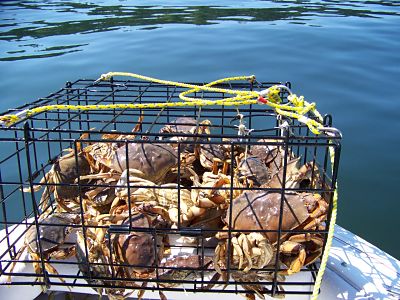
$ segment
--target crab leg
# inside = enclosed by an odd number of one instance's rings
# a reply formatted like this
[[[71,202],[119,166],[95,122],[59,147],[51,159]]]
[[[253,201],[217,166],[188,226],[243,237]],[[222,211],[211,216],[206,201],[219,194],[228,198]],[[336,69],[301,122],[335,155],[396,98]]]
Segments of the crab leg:
[[[23,245],[25,246],[22,246],[16,255],[15,260],[16,261],[12,262],[11,267],[9,273],[12,273],[17,263],[17,262],[27,247],[27,245]],[[11,283],[11,276],[10,274],[7,278],[7,282],[10,283]]]
[[[241,234],[238,239],[238,241],[240,245],[243,249],[243,252],[248,262],[248,264],[244,270],[242,271],[247,272],[253,267],[252,258],[252,247],[250,246],[250,242],[248,239],[246,234]],[[240,269],[240,266],[239,267]]]
[[[326,220],[327,216],[325,215],[323,215],[317,218],[313,219],[312,220],[312,221],[306,225],[304,226],[304,230],[308,230],[316,227],[319,226],[322,222]]]
[[[218,174],[218,164],[222,162],[221,160],[217,158],[213,158],[212,173],[216,175]]]
[[[74,256],[76,252],[75,249],[63,249],[56,251],[50,254],[50,258],[55,259],[59,259],[57,260],[64,259]]]
[[[221,241],[222,242],[219,242],[215,250],[215,254],[213,260],[214,267],[216,271],[220,274],[222,274],[222,271],[219,265],[219,263],[222,257],[224,257],[226,252],[226,247],[225,242]]]
[[[142,299],[146,291],[145,289],[140,289],[137,294],[137,299],[140,300]],[[147,282],[143,282],[141,286],[141,288],[143,288],[147,286]],[[161,300],[161,295],[160,298]]]
[[[227,160],[223,162],[223,167],[222,172],[223,174],[227,174],[228,172],[229,164],[230,166],[231,162],[230,160]]]
[[[238,268],[241,269],[243,264],[244,255],[239,243],[238,239],[236,237],[232,237],[231,239],[231,243],[234,249],[234,254],[236,251],[236,255],[240,256],[239,257],[239,264]]]
[[[59,276],[60,274],[58,272],[53,266],[46,262],[45,265],[45,267],[46,271],[52,274]],[[62,283],[66,284],[66,282],[62,277],[58,277],[58,278]],[[67,285],[66,285],[70,291],[71,291],[71,288]]]
[[[139,117],[137,122],[135,126],[132,130],[132,133],[136,133],[142,130],[142,124],[144,117],[144,116],[142,113]],[[128,136],[122,135],[120,135],[117,139],[117,140],[132,139],[132,140],[135,139],[136,135],[134,134],[130,135],[126,135]]]

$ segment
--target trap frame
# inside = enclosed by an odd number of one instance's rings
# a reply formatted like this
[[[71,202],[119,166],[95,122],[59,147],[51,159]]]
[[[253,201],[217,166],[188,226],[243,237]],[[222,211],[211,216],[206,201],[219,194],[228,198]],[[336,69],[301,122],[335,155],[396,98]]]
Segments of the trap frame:
[[[307,126],[294,119],[278,116],[274,110],[262,105],[253,104],[238,107],[216,106],[171,107],[159,109],[123,109],[67,111],[57,110],[38,113],[21,120],[9,127],[1,127],[0,180],[1,226],[4,232],[0,239],[0,276],[14,278],[11,284],[28,285],[81,287],[173,291],[263,294],[274,296],[281,294],[311,294],[319,266],[318,261],[302,268],[299,273],[308,275],[280,282],[278,272],[285,270],[279,262],[281,253],[277,250],[272,259],[273,263],[254,272],[270,273],[269,279],[259,280],[231,278],[232,273],[241,272],[233,263],[232,255],[226,255],[225,278],[217,280],[212,277],[214,271],[207,259],[216,247],[208,239],[217,233],[225,231],[228,235],[227,252],[232,253],[231,239],[237,232],[275,232],[278,236],[276,250],[280,248],[284,236],[296,234],[320,234],[326,242],[339,163],[341,136],[334,132],[314,135]],[[183,138],[177,141],[178,171],[176,181],[178,185],[178,210],[181,214],[180,190],[182,166],[180,159],[187,144],[223,145],[229,150],[231,163],[228,174],[232,180],[237,166],[234,155],[236,146],[250,149],[256,145],[278,146],[284,149],[283,166],[283,183],[286,176],[289,153],[294,153],[303,163],[312,162],[312,181],[318,167],[324,184],[318,188],[301,186],[297,188],[241,187],[230,186],[221,189],[230,191],[228,215],[233,209],[233,190],[276,192],[281,193],[281,202],[277,229],[239,230],[232,228],[232,213],[228,220],[228,229],[181,226],[180,220],[175,228],[142,228],[120,225],[94,225],[85,223],[82,204],[85,195],[79,193],[77,202],[80,207],[81,221],[69,227],[84,231],[96,228],[105,228],[107,232],[105,240],[110,253],[114,253],[112,239],[117,235],[142,232],[151,235],[154,242],[155,258],[160,247],[157,243],[158,237],[168,235],[193,238],[196,245],[171,244],[171,239],[167,247],[181,249],[187,248],[199,257],[199,267],[195,268],[188,266],[178,267],[161,265],[156,259],[151,268],[156,274],[151,277],[139,276],[131,279],[117,272],[118,267],[130,267],[115,260],[115,254],[110,256],[107,262],[78,262],[73,259],[60,260],[50,259],[42,249],[40,237],[38,244],[38,260],[18,257],[19,250],[24,243],[24,237],[29,228],[34,227],[40,236],[40,228],[46,225],[46,219],[40,218],[55,211],[56,203],[53,194],[49,205],[44,210],[39,207],[42,190],[35,192],[35,186],[70,186],[82,191],[94,184],[79,181],[72,183],[40,183],[41,179],[63,153],[66,148],[72,148],[76,154],[83,144],[102,142],[109,143],[118,143],[128,151],[128,145],[135,143],[168,143],[171,137]],[[91,80],[79,80],[67,83],[65,87],[46,97],[3,113],[15,113],[28,109],[53,104],[78,105],[128,103],[148,103],[179,102],[178,95],[186,89],[178,87],[133,80],[115,80],[111,78],[109,82],[95,82]],[[306,192],[323,194],[329,204],[325,229],[282,229],[285,198],[286,192]],[[198,128],[200,120],[211,120],[210,134],[189,133],[159,133],[160,129],[175,119],[182,116],[196,118]],[[280,82],[242,82],[223,84],[218,86],[238,90],[265,89]],[[38,263],[41,267],[41,273],[10,271],[14,262],[18,264]],[[107,266],[111,273],[101,277],[91,272],[84,274],[78,269],[84,264],[89,271],[93,266]],[[193,93],[195,97],[209,99],[225,99],[225,93],[202,91]],[[133,139],[102,139],[103,134],[131,136],[140,116],[144,117]],[[184,278],[162,277],[161,272],[194,271]],[[45,271],[45,262],[50,262],[59,273],[55,275]],[[323,121],[324,126],[332,129],[332,118],[328,114]],[[245,135],[238,135],[238,125],[245,125],[247,130]],[[287,99],[287,92],[282,89],[280,98]],[[330,160],[329,148],[333,150],[333,165]],[[137,268],[149,268],[149,265],[136,265]],[[128,201],[130,217],[132,202]],[[128,193],[134,185],[128,183]],[[244,117],[240,120],[236,120],[239,113]],[[210,191],[213,187],[200,187]],[[32,193],[25,193],[24,189],[30,189]],[[90,250],[86,244],[86,254]],[[0,284],[10,284],[3,280]],[[76,168],[79,169],[76,156]],[[228,283],[226,289],[221,286]]]

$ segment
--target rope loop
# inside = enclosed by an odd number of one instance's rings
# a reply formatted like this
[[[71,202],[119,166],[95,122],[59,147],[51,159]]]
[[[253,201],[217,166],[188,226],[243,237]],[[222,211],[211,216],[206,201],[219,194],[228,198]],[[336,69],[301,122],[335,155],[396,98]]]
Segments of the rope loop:
[[[204,85],[198,85],[159,79],[128,72],[108,72],[100,76],[95,82],[106,81],[115,76],[125,76],[163,85],[169,85],[188,89],[180,93],[179,97],[183,102],[161,103],[149,103],[141,104],[137,103],[127,104],[85,105],[50,105],[27,109],[24,118],[46,111],[59,110],[96,110],[119,109],[137,109],[156,108],[179,107],[202,106],[222,105],[227,106],[235,106],[255,104],[260,103],[265,104],[275,109],[276,113],[280,115],[295,119],[308,126],[313,133],[320,134],[318,128],[322,128],[322,118],[315,108],[315,103],[309,103],[305,101],[303,96],[299,97],[291,93],[290,89],[283,85],[274,85],[261,92],[244,90],[237,90],[218,87],[214,87],[216,85],[233,81],[246,80],[254,83],[256,80],[254,75],[223,78]],[[203,91],[233,95],[220,100],[197,98],[189,95]],[[0,116],[0,125],[11,126],[23,118],[17,114]],[[288,99],[290,104],[282,104],[280,93],[283,88],[289,93]],[[319,120],[318,122],[310,119],[304,116],[311,111]]]

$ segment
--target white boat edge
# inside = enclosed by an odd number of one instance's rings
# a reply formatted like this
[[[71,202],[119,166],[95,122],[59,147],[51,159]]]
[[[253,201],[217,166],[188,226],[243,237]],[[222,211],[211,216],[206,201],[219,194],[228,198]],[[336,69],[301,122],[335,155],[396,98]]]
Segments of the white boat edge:
[[[327,266],[321,287],[320,299],[400,299],[400,262],[390,255],[356,235],[336,224],[334,237]],[[33,299],[41,294],[40,286],[22,285],[6,285],[7,276],[0,276],[0,299],[18,300]],[[168,299],[188,299],[201,300],[213,293],[204,293],[164,292]],[[307,281],[307,276],[312,276],[307,272],[302,272],[288,277],[286,281]],[[80,294],[97,294],[93,289],[86,287],[74,287],[72,292]],[[71,266],[65,265],[57,265],[58,271],[63,274],[76,274],[77,270],[71,270]],[[0,232],[0,251],[1,255],[7,248],[7,240],[2,238],[6,235],[5,229]],[[20,264],[17,271],[22,273],[33,272],[31,264]],[[220,293],[218,297],[222,300],[235,298],[244,299],[241,295]],[[66,287],[53,285],[49,291],[64,293],[69,291]],[[310,295],[287,295],[285,299],[310,299]],[[160,299],[157,292],[146,291],[145,298],[150,299]],[[30,280],[29,278],[17,276],[12,278],[13,282]],[[311,286],[305,286],[304,291],[310,290]],[[12,233],[18,237],[18,229]]]

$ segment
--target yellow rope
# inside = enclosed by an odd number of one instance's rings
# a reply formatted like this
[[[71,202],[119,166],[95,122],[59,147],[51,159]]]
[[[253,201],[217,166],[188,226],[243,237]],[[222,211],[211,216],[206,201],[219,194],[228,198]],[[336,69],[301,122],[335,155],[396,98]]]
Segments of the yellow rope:
[[[14,115],[2,115],[4,116],[0,116],[0,121],[4,122],[7,126],[9,126],[17,122],[20,118],[18,116]]]
[[[170,85],[185,88],[192,89],[188,91],[180,94],[180,99],[186,101],[194,101],[198,100],[202,101],[203,99],[190,98],[186,98],[185,95],[196,91],[204,91],[220,93],[232,94],[236,94],[236,97],[229,98],[225,98],[226,101],[242,99],[240,96],[245,96],[252,95],[253,99],[258,97],[258,93],[253,91],[235,90],[219,88],[211,87],[216,84],[230,81],[245,80],[253,80],[255,76],[242,76],[225,78],[209,83],[210,84],[200,86],[192,84],[158,79],[133,73],[123,72],[109,72],[101,75],[100,80],[108,80],[112,77],[119,76],[124,76],[136,78],[145,81],[152,82],[164,85]]]
[[[183,102],[165,102],[161,103],[129,104],[86,105],[50,105],[24,110],[24,117],[28,117],[45,111],[62,110],[97,110],[120,109],[148,109],[174,107],[207,106],[217,105],[234,106],[262,103],[266,104],[275,109],[276,113],[299,120],[299,122],[306,124],[314,134],[320,134],[319,128],[323,127],[321,123],[322,119],[317,113],[314,103],[307,103],[304,99],[293,94],[288,97],[290,104],[280,104],[281,100],[279,96],[280,88],[276,86],[270,87],[266,99],[256,91],[236,90],[213,87],[214,85],[230,81],[245,80],[254,80],[255,76],[242,76],[225,78],[214,81],[205,85],[197,85],[158,79],[133,73],[121,72],[111,72],[101,75],[100,80],[108,80],[112,77],[117,76],[127,76],[132,77],[146,81],[166,85],[170,85],[189,89],[179,94],[179,97]],[[219,93],[223,93],[234,96],[218,100],[212,100],[200,98],[188,97],[187,95],[201,91],[205,91]],[[21,119],[21,117],[16,115],[5,115],[0,117],[0,121],[9,127]],[[311,111],[319,118],[319,122],[306,117],[305,114]]]
[[[320,285],[321,287],[322,280],[327,264],[332,243],[334,234],[334,228],[336,223],[337,213],[338,195],[337,188],[337,184],[335,184],[331,217],[330,221],[330,225],[323,255],[321,259],[321,263],[316,279],[313,290],[313,293],[310,300],[317,300],[319,293]],[[334,163],[334,151],[333,147],[329,147],[330,156],[332,168]]]
[[[288,95],[289,104],[281,104],[282,100],[279,96],[280,89],[277,85],[269,88],[265,99],[259,92],[217,88],[212,86],[225,82],[241,80],[254,80],[255,76],[242,76],[225,78],[217,80],[201,86],[192,84],[163,80],[132,73],[122,72],[110,72],[100,76],[99,80],[108,80],[112,77],[117,76],[127,76],[150,82],[186,88],[189,90],[180,93],[179,97],[183,102],[173,102],[134,104],[81,105],[51,105],[43,106],[26,110],[23,117],[28,117],[41,112],[57,110],[98,110],[121,109],[150,109],[174,107],[207,106],[215,105],[236,106],[263,103],[275,109],[277,114],[298,120],[298,121],[307,125],[311,132],[317,135],[321,133],[320,130],[323,127],[321,114],[317,111],[315,103],[308,103],[302,96],[298,97],[294,94]],[[338,196],[336,185],[333,197],[333,206],[327,240],[311,299],[315,300],[317,299],[322,279],[327,263],[332,242],[337,212],[337,202]],[[189,97],[187,95],[203,91],[228,94],[234,96],[218,100],[212,100],[200,98]],[[9,126],[17,122],[22,118],[18,115],[5,115],[0,117],[0,121]],[[318,121],[304,116],[311,111],[317,117]],[[333,147],[330,147],[331,164],[333,164],[334,153]]]

